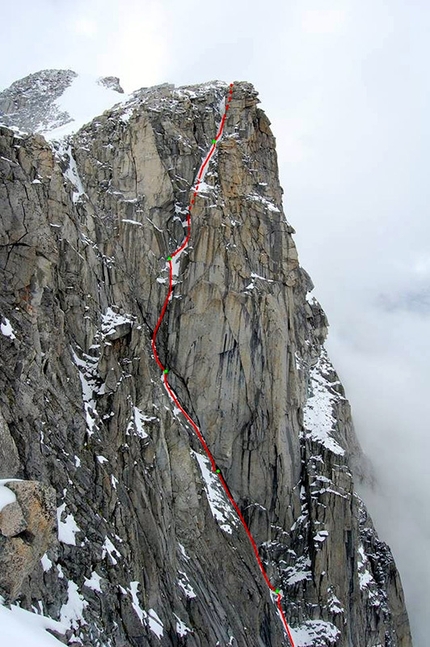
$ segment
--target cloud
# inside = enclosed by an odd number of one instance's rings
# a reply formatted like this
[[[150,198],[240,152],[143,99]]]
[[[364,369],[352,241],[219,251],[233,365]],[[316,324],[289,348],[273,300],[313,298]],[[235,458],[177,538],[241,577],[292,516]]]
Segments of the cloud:
[[[346,17],[346,13],[344,10],[332,9],[316,9],[304,11],[302,19],[302,28],[305,33],[312,34],[332,34],[340,31],[345,23]]]
[[[74,32],[79,35],[85,36],[90,38],[95,36],[98,32],[98,27],[96,21],[86,18],[80,18],[72,22],[71,28],[72,32]]]

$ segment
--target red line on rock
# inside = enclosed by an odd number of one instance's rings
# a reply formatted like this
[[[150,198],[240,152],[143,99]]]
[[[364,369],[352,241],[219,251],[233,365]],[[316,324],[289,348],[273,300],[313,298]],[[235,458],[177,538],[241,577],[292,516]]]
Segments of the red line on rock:
[[[170,397],[192,427],[196,434],[211,464],[212,471],[216,473],[225,492],[239,519],[249,539],[262,575],[270,591],[277,594],[276,603],[283,625],[288,637],[291,647],[295,647],[292,635],[281,604],[282,595],[270,581],[258,551],[257,545],[238,505],[234,499],[222,475],[218,470],[215,460],[208,446],[200,429],[181,404],[168,382],[168,371],[159,358],[156,346],[156,338],[173,291],[173,274],[172,259],[180,253],[188,244],[191,234],[191,213],[204,171],[216,149],[216,144],[213,143],[201,165],[197,175],[194,192],[188,208],[187,219],[187,231],[184,241],[171,255],[167,260],[169,268],[169,284],[167,294],[153,334],[151,343],[155,361],[163,373],[163,382]],[[217,143],[222,135],[233,91],[233,84],[231,82],[224,113],[215,139]]]

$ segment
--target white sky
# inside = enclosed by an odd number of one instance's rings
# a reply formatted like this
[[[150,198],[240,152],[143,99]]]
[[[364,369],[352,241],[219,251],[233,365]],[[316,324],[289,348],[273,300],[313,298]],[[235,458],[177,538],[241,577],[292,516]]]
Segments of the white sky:
[[[430,82],[427,69],[430,58],[430,3],[426,0],[226,0],[208,4],[199,0],[21,0],[1,7],[2,24],[7,25],[0,42],[0,88],[38,69],[53,67],[120,77],[126,91],[168,81],[178,85],[217,79],[226,81],[247,80],[255,84],[276,136],[287,217],[297,230],[296,238],[302,265],[309,271],[332,326],[328,349],[347,389],[361,442],[375,463],[384,494],[371,497],[379,533],[392,545],[405,588],[417,647],[427,646],[426,616],[430,607],[430,517],[427,492],[430,488],[430,430],[429,363],[430,286],[429,147]]]

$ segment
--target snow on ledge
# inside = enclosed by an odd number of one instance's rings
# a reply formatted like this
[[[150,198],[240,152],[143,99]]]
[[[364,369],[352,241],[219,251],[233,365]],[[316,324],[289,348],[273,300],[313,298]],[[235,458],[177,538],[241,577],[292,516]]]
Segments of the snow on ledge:
[[[295,628],[291,628],[291,632],[294,640],[295,647],[314,647],[315,643],[315,640],[319,640],[317,644],[336,645],[341,633],[332,623],[320,620],[310,620]],[[324,644],[320,641],[324,639]]]

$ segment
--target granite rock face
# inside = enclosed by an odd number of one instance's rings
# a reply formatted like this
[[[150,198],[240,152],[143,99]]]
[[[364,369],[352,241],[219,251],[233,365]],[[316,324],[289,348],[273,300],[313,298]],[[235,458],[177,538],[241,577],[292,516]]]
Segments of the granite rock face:
[[[55,545],[57,528],[55,491],[50,487],[33,481],[7,481],[7,488],[15,494],[16,501],[8,504],[0,510],[0,592],[7,601],[14,600],[20,591],[23,581],[34,569],[48,549]]]
[[[250,543],[212,472],[194,432],[168,398],[151,351],[151,337],[165,298],[168,278],[166,257],[181,244],[194,176],[217,130],[222,115],[227,85],[217,82],[185,88],[164,85],[135,92],[131,100],[98,117],[72,137],[50,147],[40,135],[18,136],[6,128],[0,128],[0,263],[2,278],[0,313],[5,323],[0,340],[2,357],[0,451],[4,442],[16,446],[19,463],[2,468],[2,475],[37,480],[53,487],[57,494],[59,541],[21,585],[19,601],[28,609],[40,600],[44,613],[71,626],[64,640],[90,646],[103,646],[280,647],[288,644],[274,601],[260,573]],[[254,536],[272,583],[283,590],[283,606],[299,646],[410,647],[412,643],[400,580],[388,547],[379,540],[363,503],[355,493],[354,480],[366,477],[365,463],[354,432],[349,403],[324,348],[328,323],[319,303],[309,295],[313,282],[299,265],[292,229],[283,214],[274,137],[251,84],[236,83],[223,137],[210,164],[193,211],[191,241],[175,269],[174,292],[157,338],[160,358],[169,368],[169,382],[183,405],[198,424]]]

